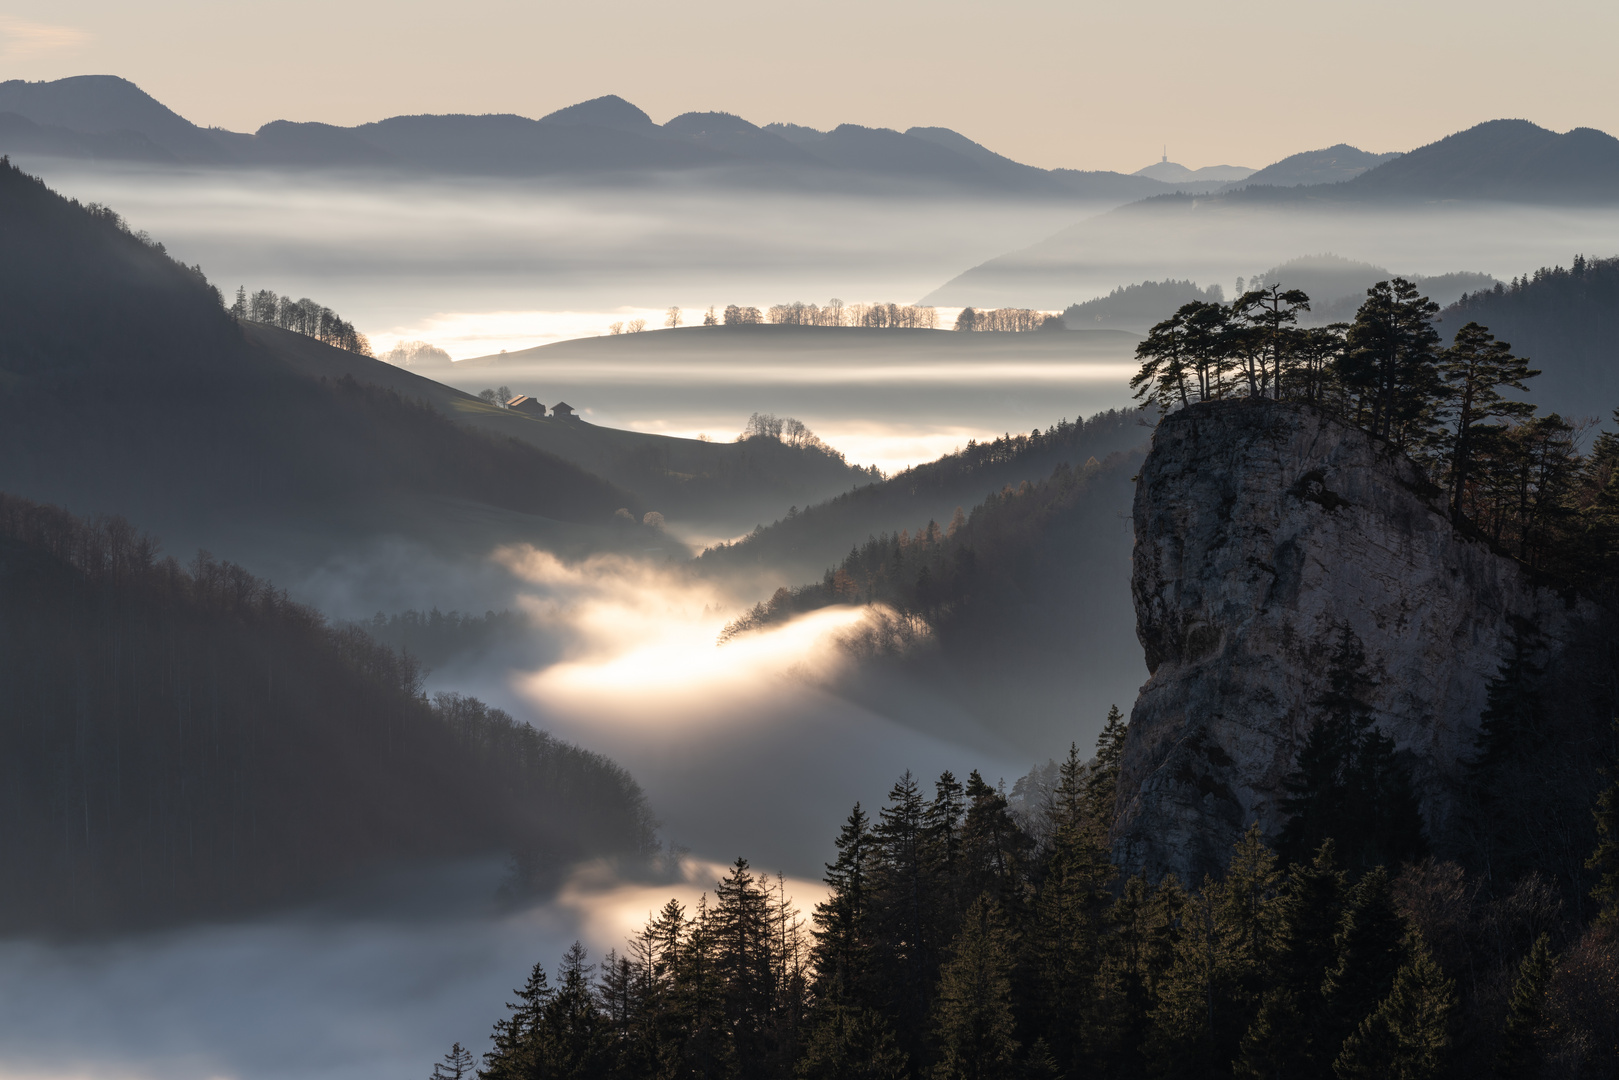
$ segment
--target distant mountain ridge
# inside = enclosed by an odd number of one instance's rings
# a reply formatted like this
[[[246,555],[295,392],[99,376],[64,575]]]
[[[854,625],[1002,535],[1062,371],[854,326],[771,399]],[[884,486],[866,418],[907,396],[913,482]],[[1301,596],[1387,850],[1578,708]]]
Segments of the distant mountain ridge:
[[[1240,182],[1257,171],[1244,166],[1221,165],[1205,166],[1194,170],[1178,163],[1168,161],[1166,156],[1163,160],[1136,171],[1131,175],[1151,178],[1170,183],[1199,182]]]
[[[1345,144],[1339,144],[1320,150],[1308,151],[1292,155],[1227,185],[1224,190],[1253,186],[1293,187],[1341,182],[1352,179],[1371,169],[1402,156],[1396,152],[1373,154]]]
[[[1309,227],[1330,219],[1352,223],[1354,214],[1419,208],[1430,221],[1446,221],[1451,209],[1470,213],[1487,204],[1557,207],[1619,204],[1619,139],[1589,128],[1560,134],[1521,120],[1491,120],[1388,160],[1339,182],[1283,186],[1282,179],[1356,167],[1350,146],[1294,156],[1218,193],[1198,196],[1183,194],[1150,197],[1084,220],[1029,247],[1001,255],[969,269],[921,298],[923,303],[947,305],[1052,307],[1071,304],[1093,290],[1097,251],[1143,251],[1149,239],[1195,237],[1205,251],[1257,243],[1307,250],[1341,242],[1351,231],[1340,227],[1329,237]],[[1154,250],[1161,264],[1143,266],[1144,276],[1187,274],[1185,250],[1160,242]]]
[[[1129,200],[1179,190],[1202,193],[1220,186],[1216,180],[1174,184],[1112,172],[1037,168],[1008,159],[949,129],[923,126],[901,131],[846,124],[824,131],[788,124],[758,125],[724,112],[688,112],[659,126],[640,108],[613,94],[578,103],[535,119],[510,114],[397,116],[349,127],[314,122],[272,121],[251,134],[195,126],[125,79],[112,76],[80,76],[48,82],[0,82],[0,152],[236,167],[367,169],[504,177],[716,168],[755,182],[781,180],[784,169],[800,182],[834,183],[841,179],[885,179],[1045,197]]]

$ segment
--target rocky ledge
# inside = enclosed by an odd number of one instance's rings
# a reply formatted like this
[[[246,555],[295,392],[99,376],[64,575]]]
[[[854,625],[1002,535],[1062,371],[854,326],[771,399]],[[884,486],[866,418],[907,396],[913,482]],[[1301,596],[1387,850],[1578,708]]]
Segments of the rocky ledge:
[[[1368,699],[1378,728],[1409,758],[1431,839],[1444,837],[1490,682],[1511,649],[1515,627],[1547,655],[1559,651],[1590,612],[1589,605],[1539,584],[1517,563],[1453,529],[1438,492],[1420,468],[1389,445],[1311,406],[1245,400],[1204,402],[1163,419],[1136,483],[1132,586],[1139,634],[1150,675],[1134,706],[1122,768],[1114,856],[1127,871],[1197,880],[1221,868],[1235,838],[1254,820],[1273,838],[1281,827],[1282,783],[1311,727],[1323,693],[1334,636],[1346,623],[1360,639],[1374,686]]]

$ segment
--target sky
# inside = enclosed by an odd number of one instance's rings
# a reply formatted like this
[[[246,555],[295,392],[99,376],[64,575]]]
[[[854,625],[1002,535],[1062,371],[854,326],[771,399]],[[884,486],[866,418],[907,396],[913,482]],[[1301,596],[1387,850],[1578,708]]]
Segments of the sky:
[[[529,0],[283,0],[271,5],[209,0],[6,0],[0,7],[0,74],[37,81],[79,74],[120,74],[197,123],[250,131],[274,119],[353,124],[402,113],[511,112],[534,117],[581,100],[616,92],[661,121],[691,110],[728,110],[758,123],[949,126],[1007,156],[1039,166],[1132,171],[1158,160],[1163,147],[1182,165],[1263,165],[1294,152],[1347,142],[1371,151],[1407,150],[1489,118],[1522,117],[1558,130],[1587,125],[1619,133],[1619,71],[1608,52],[1619,33],[1619,6],[1608,0],[1356,0],[1100,3],[1071,0],[1012,0],[998,4],[832,0],[811,6],[700,0],[678,5],[642,0],[536,4]]]

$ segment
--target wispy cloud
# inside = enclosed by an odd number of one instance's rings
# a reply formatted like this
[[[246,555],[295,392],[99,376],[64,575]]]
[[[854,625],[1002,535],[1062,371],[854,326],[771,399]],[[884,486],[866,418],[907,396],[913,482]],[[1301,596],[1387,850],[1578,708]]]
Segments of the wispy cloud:
[[[0,16],[0,61],[13,61],[75,50],[89,41],[90,34],[78,28],[40,23],[8,16]]]

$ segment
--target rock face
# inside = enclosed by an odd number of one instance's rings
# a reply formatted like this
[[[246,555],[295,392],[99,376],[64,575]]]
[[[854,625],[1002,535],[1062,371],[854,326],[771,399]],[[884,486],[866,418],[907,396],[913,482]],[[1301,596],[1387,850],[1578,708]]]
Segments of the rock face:
[[[1337,627],[1347,624],[1361,640],[1375,686],[1369,698],[1378,727],[1411,763],[1431,839],[1442,842],[1488,687],[1510,649],[1515,627],[1546,653],[1558,652],[1590,608],[1538,584],[1517,564],[1451,528],[1440,497],[1420,468],[1386,444],[1307,405],[1243,400],[1198,403],[1161,422],[1136,484],[1132,589],[1149,676],[1134,707],[1122,768],[1113,854],[1126,870],[1196,880],[1223,867],[1236,837],[1254,820],[1272,837],[1281,829],[1281,784],[1313,724]]]

